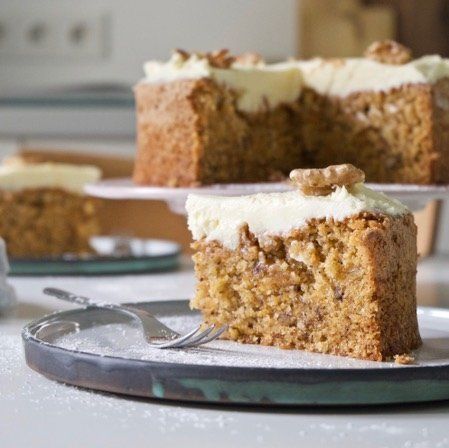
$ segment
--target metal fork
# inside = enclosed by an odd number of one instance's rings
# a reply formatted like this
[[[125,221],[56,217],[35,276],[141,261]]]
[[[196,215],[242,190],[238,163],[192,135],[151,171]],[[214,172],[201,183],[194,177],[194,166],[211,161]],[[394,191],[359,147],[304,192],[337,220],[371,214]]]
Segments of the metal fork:
[[[139,308],[127,305],[119,305],[112,303],[102,302],[98,302],[86,297],[77,295],[67,291],[56,288],[48,287],[43,290],[44,293],[62,300],[81,305],[87,308],[105,309],[112,310],[126,314],[139,322],[141,326],[146,340],[150,346],[161,349],[170,348],[179,348],[194,347],[205,344],[217,338],[227,330],[227,326],[223,326],[216,329],[214,325],[210,326],[201,331],[201,324],[186,334],[182,335],[171,329],[162,323],[149,312]],[[168,339],[168,341],[162,342],[154,342],[158,339]]]

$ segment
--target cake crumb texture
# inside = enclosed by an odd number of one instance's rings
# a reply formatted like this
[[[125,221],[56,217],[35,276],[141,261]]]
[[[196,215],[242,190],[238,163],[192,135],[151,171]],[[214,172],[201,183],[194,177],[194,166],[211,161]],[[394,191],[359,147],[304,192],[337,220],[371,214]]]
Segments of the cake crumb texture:
[[[215,183],[268,181],[280,175],[286,177],[293,167],[311,168],[344,163],[350,163],[365,171],[367,182],[428,184],[449,182],[449,78],[445,77],[432,84],[408,84],[382,91],[358,91],[342,97],[322,94],[308,87],[304,88],[296,101],[281,104],[273,108],[266,107],[256,112],[240,111],[237,106],[238,92],[207,78],[178,80],[166,83],[141,83],[136,86],[137,122],[137,154],[134,172],[134,181],[139,184],[163,185],[172,187],[205,185]]]
[[[302,144],[298,135],[299,129],[295,113],[290,105],[282,105],[255,113],[247,113],[237,110],[237,93],[211,79],[181,80],[165,84],[139,84],[136,88],[137,116],[137,153],[133,180],[139,184],[151,184],[173,186],[190,186],[224,182],[255,182],[278,178],[280,173],[285,177],[293,166],[298,166],[302,151]]]
[[[96,200],[60,189],[48,188],[39,188],[16,191],[0,191],[0,237],[5,240],[9,256],[16,258],[27,258],[53,256],[65,254],[82,254],[92,252],[89,242],[90,237],[99,233],[99,225],[97,219],[98,202]]]
[[[246,343],[278,346],[287,349],[299,349],[378,361],[400,354],[408,353],[421,344],[416,317],[416,228],[411,214],[392,216],[370,213],[362,213],[341,221],[314,219],[305,226],[283,235],[256,238],[245,226],[241,229],[239,246],[235,249],[226,248],[219,242],[202,239],[193,243],[195,267],[198,284],[191,306],[200,310],[207,324],[230,325],[225,338]]]
[[[412,355],[408,354],[402,354],[398,355],[395,355],[394,357],[394,361],[396,364],[405,365],[409,365],[414,363],[415,362],[415,358]]]

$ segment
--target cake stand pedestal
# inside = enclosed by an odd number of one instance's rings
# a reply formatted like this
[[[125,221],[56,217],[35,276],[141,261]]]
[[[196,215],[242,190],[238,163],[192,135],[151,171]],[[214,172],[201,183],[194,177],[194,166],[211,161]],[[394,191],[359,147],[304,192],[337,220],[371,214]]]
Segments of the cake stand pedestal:
[[[276,182],[233,184],[217,184],[193,188],[182,188],[143,186],[134,184],[130,178],[117,178],[105,180],[95,183],[86,185],[85,192],[92,196],[106,199],[119,200],[129,199],[138,200],[161,200],[167,203],[171,211],[182,215],[186,215],[185,204],[188,194],[231,196],[237,196],[253,194],[290,191],[293,187],[285,182]],[[366,183],[368,187],[375,191],[384,193],[402,202],[412,211],[418,211],[424,208],[428,202],[435,200],[442,200],[449,199],[449,185],[386,184]]]

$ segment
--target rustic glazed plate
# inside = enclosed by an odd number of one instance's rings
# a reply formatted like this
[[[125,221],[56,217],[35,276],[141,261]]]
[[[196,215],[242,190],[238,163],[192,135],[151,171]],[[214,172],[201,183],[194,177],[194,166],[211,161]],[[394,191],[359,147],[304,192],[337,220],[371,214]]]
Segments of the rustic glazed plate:
[[[47,316],[26,326],[22,334],[27,365],[53,380],[96,390],[151,398],[197,402],[256,405],[362,405],[432,401],[449,399],[449,311],[433,308],[420,308],[419,322],[424,344],[416,353],[416,365],[399,365],[389,362],[382,363],[268,347],[243,344],[227,341],[215,341],[205,346],[188,349],[159,350],[148,346],[136,324],[127,317],[116,312],[91,309],[67,311]],[[187,301],[162,301],[134,304],[153,313],[167,324],[180,332],[187,331],[200,321],[199,314],[190,310]]]
[[[181,247],[176,243],[171,241],[150,239],[124,238],[101,236],[91,238],[91,244],[97,252],[93,255],[79,256],[68,254],[61,257],[56,257],[29,259],[10,259],[10,275],[100,275],[134,273],[142,273],[175,269],[179,264],[179,257],[181,253]]]
[[[130,178],[105,179],[85,186],[85,192],[92,196],[109,199],[124,199],[161,200],[166,201],[173,212],[186,215],[185,204],[186,199],[189,194],[196,194],[230,196],[236,196],[260,193],[282,192],[291,190],[292,186],[285,182],[244,183],[238,184],[217,184],[193,188],[181,188],[135,185]],[[401,201],[413,211],[417,211],[423,208],[430,201],[440,199],[449,199],[449,185],[388,184],[367,183],[366,185],[375,191],[384,193]]]

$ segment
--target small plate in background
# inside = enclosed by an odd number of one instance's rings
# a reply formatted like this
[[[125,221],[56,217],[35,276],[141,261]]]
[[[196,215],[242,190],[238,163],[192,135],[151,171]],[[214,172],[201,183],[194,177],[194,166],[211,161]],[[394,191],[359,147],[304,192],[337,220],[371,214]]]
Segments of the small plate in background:
[[[178,268],[181,249],[177,243],[171,241],[154,239],[144,239],[107,236],[99,236],[91,238],[91,244],[97,253],[82,256],[71,254],[67,254],[60,257],[53,257],[30,259],[18,259],[10,258],[11,275],[94,275],[140,273],[170,270]]]

